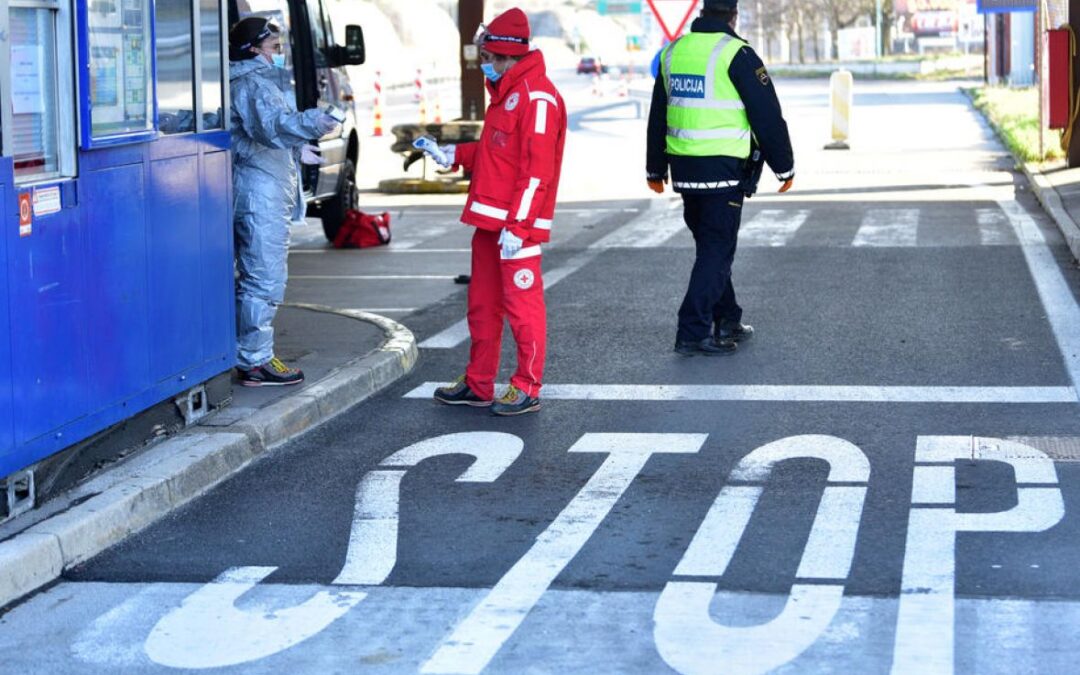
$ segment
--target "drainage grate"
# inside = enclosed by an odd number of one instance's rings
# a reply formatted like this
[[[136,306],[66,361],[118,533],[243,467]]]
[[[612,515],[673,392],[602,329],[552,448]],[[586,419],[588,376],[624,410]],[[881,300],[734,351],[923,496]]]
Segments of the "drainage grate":
[[[1010,436],[1006,440],[1029,446],[1044,453],[1051,459],[1057,462],[1080,462],[1080,437],[1065,436],[1061,437],[1051,436],[1036,437],[1032,436]],[[1017,452],[1013,458],[1020,459],[1032,457],[1030,455],[1025,455],[1021,452]]]
[[[32,509],[35,501],[35,487],[34,474],[32,470],[25,470],[12,474],[0,481],[0,522],[6,521]]]
[[[207,416],[210,410],[207,393],[204,385],[200,385],[189,390],[176,399],[175,402],[178,407],[187,427],[196,423]]]

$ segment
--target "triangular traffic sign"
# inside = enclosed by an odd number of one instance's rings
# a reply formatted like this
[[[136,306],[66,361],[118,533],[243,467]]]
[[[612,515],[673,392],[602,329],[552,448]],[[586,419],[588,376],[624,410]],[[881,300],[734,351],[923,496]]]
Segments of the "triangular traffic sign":
[[[668,42],[672,41],[681,35],[691,17],[701,4],[701,0],[647,0],[647,4],[657,20]],[[675,28],[674,32],[671,27]]]

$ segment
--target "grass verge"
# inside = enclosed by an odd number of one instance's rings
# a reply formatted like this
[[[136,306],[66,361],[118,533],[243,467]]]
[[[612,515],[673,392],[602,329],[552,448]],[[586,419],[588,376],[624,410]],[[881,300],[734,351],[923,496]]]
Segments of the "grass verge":
[[[1038,88],[980,87],[966,90],[976,108],[980,110],[1011,153],[1021,162],[1043,162],[1062,158],[1064,154],[1060,146],[1058,132],[1044,132],[1043,153],[1039,149]]]

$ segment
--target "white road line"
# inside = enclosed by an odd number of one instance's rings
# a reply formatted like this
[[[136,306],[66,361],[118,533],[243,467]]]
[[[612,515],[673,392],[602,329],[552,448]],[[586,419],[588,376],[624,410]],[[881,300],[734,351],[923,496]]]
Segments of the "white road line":
[[[310,249],[298,249],[289,251],[289,255],[298,254],[319,254],[336,253],[340,252],[345,254],[363,251],[365,255],[381,253],[400,254],[435,254],[458,253],[471,253],[471,249],[467,248],[452,248],[424,249],[408,247],[404,248],[395,248],[395,243],[391,243],[390,247],[383,247],[368,249],[338,249],[332,248]]]
[[[997,387],[931,386],[822,386],[800,385],[680,385],[546,384],[540,396],[548,400],[641,401],[746,401],[813,402],[819,401],[886,403],[1078,403],[1076,389],[1068,386],[1050,387],[1001,386]],[[430,399],[435,388],[446,383],[427,382],[404,394],[405,399]]]
[[[318,281],[331,280],[443,280],[451,280],[455,278],[453,275],[295,275],[289,277],[289,281],[306,280],[314,280]]]
[[[766,246],[770,247],[785,246],[795,233],[806,221],[809,215],[809,210],[801,210],[791,211],[779,209],[765,209],[756,214],[753,218],[741,227],[738,236],[738,242],[740,246]]]
[[[980,241],[982,245],[1006,245],[1015,243],[1012,238],[1010,225],[1006,216],[1000,208],[977,208],[975,211],[976,219],[980,234]]]
[[[1049,322],[1054,333],[1066,368],[1074,387],[1080,387],[1080,309],[1051,251],[1037,225],[1021,204],[1013,200],[1000,200],[998,204],[1009,220],[1017,237]]]
[[[591,433],[583,435],[568,451],[574,453],[607,453],[608,457],[574,498],[487,595],[441,644],[435,653],[420,669],[422,673],[480,673],[517,629],[551,584],[586,543],[654,453],[697,453],[705,440],[706,434],[604,434]]]
[[[917,232],[920,209],[868,209],[852,243],[854,247],[909,247],[917,245]]]
[[[649,246],[659,245],[672,236],[676,231],[673,218],[663,216],[668,212],[676,212],[676,208],[664,200],[653,200],[649,208],[624,225],[593,243],[588,248],[574,256],[557,269],[543,272],[543,281],[545,290],[549,289],[595,259],[600,253],[609,248],[622,247],[639,247],[637,243],[650,242]],[[455,348],[469,338],[467,320],[463,319],[440,332],[420,342],[419,347],[430,349],[450,349]],[[658,221],[668,223],[660,226]],[[679,219],[679,228],[683,226]]]

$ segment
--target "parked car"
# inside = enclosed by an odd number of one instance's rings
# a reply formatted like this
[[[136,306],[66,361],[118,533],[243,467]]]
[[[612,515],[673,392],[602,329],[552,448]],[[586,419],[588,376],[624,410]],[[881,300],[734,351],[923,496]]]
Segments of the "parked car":
[[[320,154],[327,161],[323,166],[302,166],[303,190],[309,205],[309,215],[321,217],[324,233],[332,242],[344,220],[346,211],[357,206],[356,171],[360,147],[354,104],[354,97],[345,66],[362,64],[366,60],[361,26],[346,26],[346,46],[336,45],[327,5],[323,0],[229,0],[229,25],[251,14],[271,19],[281,30],[281,40],[286,61],[283,77],[288,77],[295,88],[297,106],[300,110],[317,106],[322,109],[332,106],[345,112],[346,119],[338,136],[325,137],[319,141]]]
[[[601,61],[598,57],[584,56],[580,60],[577,66],[576,74],[601,74],[607,71],[606,67],[602,65]]]

